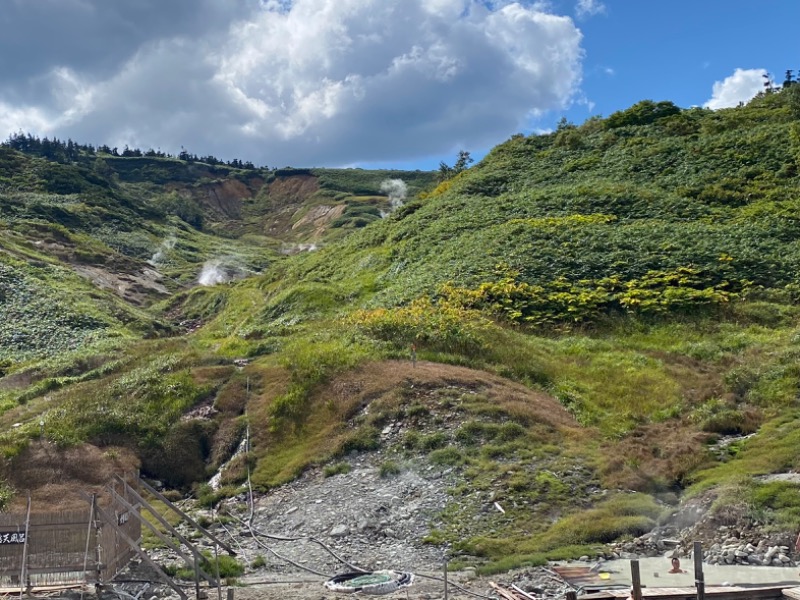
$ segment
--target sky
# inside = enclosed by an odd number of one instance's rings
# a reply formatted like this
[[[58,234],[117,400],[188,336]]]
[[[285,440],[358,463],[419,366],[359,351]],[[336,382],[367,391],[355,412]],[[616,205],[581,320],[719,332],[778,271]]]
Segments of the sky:
[[[716,110],[746,102],[762,88],[763,74],[770,73],[779,85],[787,69],[800,70],[795,31],[800,19],[800,0],[237,0],[0,0],[0,139],[19,132],[96,144],[218,156],[225,161],[237,158],[272,167],[298,166],[435,169],[442,160],[451,164],[462,148],[478,158],[513,134],[549,132],[563,116],[578,125],[593,115],[606,116],[644,99],[670,100],[682,107],[703,106]]]

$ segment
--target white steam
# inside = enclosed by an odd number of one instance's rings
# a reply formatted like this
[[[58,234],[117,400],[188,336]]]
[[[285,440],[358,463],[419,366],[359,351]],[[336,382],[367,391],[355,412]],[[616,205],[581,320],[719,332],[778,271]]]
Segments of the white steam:
[[[198,283],[203,286],[211,286],[232,281],[236,279],[242,279],[252,272],[241,265],[239,260],[234,257],[224,257],[211,259],[205,262],[198,278]]]
[[[392,210],[402,207],[407,196],[408,189],[406,183],[400,179],[388,179],[381,182],[380,191],[388,195]]]
[[[171,235],[162,242],[157,250],[147,262],[154,267],[160,266],[165,260],[169,251],[173,249],[177,241],[176,237]]]
[[[292,255],[297,254],[301,252],[312,252],[317,250],[319,246],[315,243],[289,243],[291,244],[284,243],[281,248],[280,252],[285,255]]]
[[[218,259],[214,259],[205,262],[198,280],[200,285],[205,286],[212,286],[229,281],[230,279],[220,260]]]

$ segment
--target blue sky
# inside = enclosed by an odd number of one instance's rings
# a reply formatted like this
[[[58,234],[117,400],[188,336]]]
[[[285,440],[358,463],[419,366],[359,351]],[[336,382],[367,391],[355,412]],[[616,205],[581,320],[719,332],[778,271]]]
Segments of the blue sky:
[[[441,159],[451,163],[460,148],[478,157],[516,132],[550,131],[562,116],[578,124],[593,114],[608,115],[643,99],[670,100],[683,107],[698,105],[716,109],[746,101],[760,88],[762,71],[770,71],[780,83],[786,68],[800,68],[794,31],[800,23],[800,0],[169,0],[57,0],[0,0],[0,138],[19,131],[92,143],[210,154],[226,159],[239,158],[270,166],[354,166],[435,169]]]
[[[735,69],[765,69],[782,82],[785,69],[800,69],[800,54],[796,31],[800,21],[800,2],[793,0],[604,0],[604,12],[577,22],[584,35],[583,92],[594,105],[591,114],[607,115],[643,99],[670,100],[682,107],[702,105],[711,97],[713,84],[733,74]],[[565,113],[571,119],[580,123],[589,112],[579,104]],[[572,2],[558,2],[558,6],[567,10]]]

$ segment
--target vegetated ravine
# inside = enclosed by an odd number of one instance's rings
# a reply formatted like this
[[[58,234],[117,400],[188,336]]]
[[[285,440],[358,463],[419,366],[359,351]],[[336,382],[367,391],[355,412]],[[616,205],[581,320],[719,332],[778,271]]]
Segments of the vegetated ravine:
[[[308,474],[342,476],[367,457],[384,478],[434,470],[449,482],[449,498],[430,520],[424,542],[448,547],[461,564],[478,563],[488,570],[601,552],[606,543],[639,535],[670,519],[682,500],[706,506],[705,524],[759,522],[762,533],[787,534],[800,526],[800,496],[793,480],[761,477],[795,470],[800,450],[798,297],[800,293],[800,86],[755,97],[747,106],[715,111],[650,101],[544,135],[513,135],[472,168],[434,173],[345,169],[271,169],[190,156],[175,157],[15,135],[0,148],[0,443],[5,458],[1,498],[12,509],[29,488],[43,507],[97,481],[101,469],[53,469],[47,477],[33,477],[44,456],[86,457],[110,470],[140,463],[143,473],[208,505],[241,492],[248,471],[259,494]],[[249,427],[252,450],[230,460]],[[224,463],[219,489],[204,484]]]

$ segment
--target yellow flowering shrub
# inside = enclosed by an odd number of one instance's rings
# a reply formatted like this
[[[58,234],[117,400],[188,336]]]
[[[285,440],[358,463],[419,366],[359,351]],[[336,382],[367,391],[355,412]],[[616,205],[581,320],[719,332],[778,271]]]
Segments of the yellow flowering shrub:
[[[374,337],[400,345],[417,344],[438,351],[471,353],[483,346],[481,332],[488,324],[478,311],[466,307],[444,302],[435,302],[427,297],[421,297],[404,306],[392,308],[381,308],[357,311],[349,318],[350,322]]]

